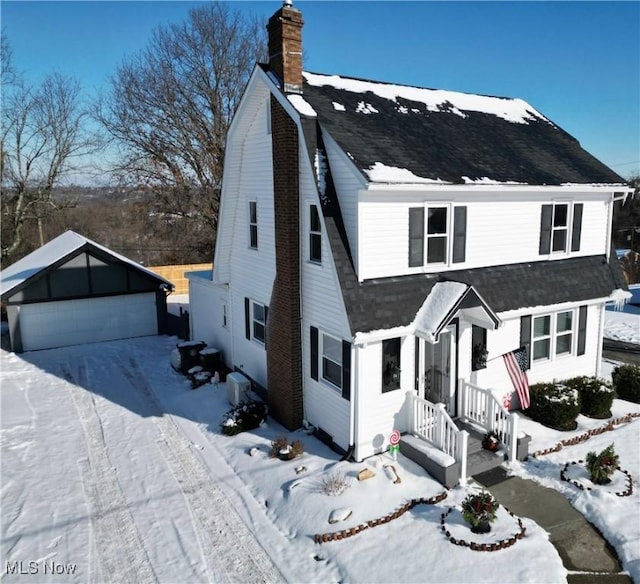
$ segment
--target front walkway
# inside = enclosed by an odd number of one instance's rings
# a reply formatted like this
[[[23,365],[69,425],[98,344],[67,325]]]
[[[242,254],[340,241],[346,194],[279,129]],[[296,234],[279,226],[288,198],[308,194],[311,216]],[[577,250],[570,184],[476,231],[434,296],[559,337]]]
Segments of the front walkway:
[[[500,503],[517,515],[530,518],[548,532],[550,540],[557,550],[565,567],[569,571],[568,584],[631,584],[632,580],[623,573],[615,551],[595,528],[574,508],[563,494],[532,481],[518,477],[509,477],[502,467],[476,476],[473,478],[492,493]]]

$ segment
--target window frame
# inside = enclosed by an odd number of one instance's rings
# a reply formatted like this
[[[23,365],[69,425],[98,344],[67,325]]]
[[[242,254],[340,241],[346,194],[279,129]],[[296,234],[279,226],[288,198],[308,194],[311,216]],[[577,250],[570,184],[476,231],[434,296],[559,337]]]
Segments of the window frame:
[[[571,226],[573,222],[573,205],[571,201],[554,201],[552,211],[551,231],[550,252],[552,254],[564,254],[569,253],[570,247]],[[565,225],[555,226],[557,209],[562,206],[566,206],[566,210]],[[562,249],[555,249],[555,234],[564,231],[564,243]]]
[[[265,345],[266,337],[266,315],[267,307],[261,303],[251,300],[251,340],[252,340],[262,345]],[[256,319],[256,307],[260,307],[262,310],[262,320]],[[263,334],[261,339],[256,333],[256,325],[261,326],[263,330]]]
[[[531,321],[531,350],[530,361],[531,365],[538,363],[544,363],[570,356],[576,355],[577,347],[578,328],[577,308],[568,309],[533,315]],[[535,325],[537,320],[544,318],[549,318],[549,326],[548,333],[536,336]],[[561,331],[558,330],[559,319],[561,315],[570,314],[570,327]],[[544,356],[536,357],[536,343],[540,343],[548,340],[548,350]],[[559,339],[564,337],[570,337],[569,350],[558,353],[558,343]]]
[[[258,248],[258,221],[257,204],[257,200],[249,200],[249,213],[248,217],[249,233],[249,248],[257,250]]]
[[[222,320],[222,324],[223,328],[228,328],[228,313],[227,304],[223,302]]]
[[[319,331],[319,346],[318,350],[319,364],[319,376],[322,381],[338,391],[342,391],[343,368],[342,355],[342,340],[334,336],[323,331]],[[335,359],[325,355],[325,338],[329,338],[337,344],[340,362],[338,363]],[[325,376],[325,359],[329,362],[339,367],[339,384],[336,384],[335,381]]]
[[[320,213],[317,205],[310,203],[308,206],[309,211],[307,216],[309,221],[308,226],[308,241],[309,249],[308,258],[309,262],[318,265],[322,265],[322,225],[320,217]],[[314,247],[314,240],[317,242],[319,257],[317,258],[313,257]],[[317,219],[317,230],[313,229],[314,212]]]
[[[451,210],[452,206],[449,204],[430,204],[425,206],[425,217],[424,228],[425,232],[424,236],[425,242],[424,256],[423,257],[425,266],[449,265],[450,261],[451,231]],[[438,232],[429,234],[429,212],[437,209],[444,209],[446,214],[444,223],[445,227],[444,233]],[[436,239],[444,239],[444,259],[441,261],[429,261],[429,245],[430,241]]]

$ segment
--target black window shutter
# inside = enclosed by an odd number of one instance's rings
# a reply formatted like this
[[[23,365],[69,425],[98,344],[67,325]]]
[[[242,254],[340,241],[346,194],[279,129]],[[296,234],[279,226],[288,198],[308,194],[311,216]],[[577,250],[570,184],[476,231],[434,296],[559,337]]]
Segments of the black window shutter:
[[[318,329],[312,326],[310,327],[311,361],[311,376],[314,380],[318,381],[318,366],[319,362],[318,353]]]
[[[409,208],[409,258],[408,256],[409,267],[416,267],[424,265],[424,208]]]
[[[350,393],[351,395],[350,386],[351,362],[351,343],[344,341],[342,343],[342,397],[347,400],[350,400]]]
[[[546,205],[542,205],[540,235],[539,250],[539,254],[549,254],[551,249],[551,237],[552,227],[553,205],[550,204]]]
[[[585,305],[579,308],[578,329],[578,336],[577,355],[582,355],[585,353],[586,343],[587,319],[587,306]]]
[[[571,247],[571,251],[579,251],[580,247],[581,231],[583,208],[583,204],[579,203],[574,205],[573,210],[573,221],[572,230]]]
[[[250,305],[250,299],[245,297],[245,335],[247,339],[251,340],[251,324]]]
[[[527,369],[530,369],[531,359],[531,323],[532,319],[531,315],[521,316],[520,339],[520,346],[525,347],[526,351],[527,359]]]
[[[453,246],[453,255],[452,259],[453,263],[457,263],[464,262],[466,257],[466,238],[467,216],[467,206],[454,207],[454,223]]]

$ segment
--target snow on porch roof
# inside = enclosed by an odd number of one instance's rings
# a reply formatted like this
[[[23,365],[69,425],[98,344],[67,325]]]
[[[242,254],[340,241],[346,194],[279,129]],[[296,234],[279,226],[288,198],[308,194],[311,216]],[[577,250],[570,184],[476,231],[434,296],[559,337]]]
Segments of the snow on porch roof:
[[[411,327],[416,335],[425,339],[432,343],[436,343],[440,333],[452,320],[459,310],[469,310],[477,312],[478,307],[485,313],[493,329],[500,324],[500,320],[486,304],[472,286],[461,282],[451,281],[443,281],[435,284],[418,311]]]
[[[45,270],[55,263],[72,254],[87,244],[153,277],[173,289],[173,284],[147,268],[71,230],[68,230],[0,272],[0,290],[3,297],[10,292],[34,276]]]

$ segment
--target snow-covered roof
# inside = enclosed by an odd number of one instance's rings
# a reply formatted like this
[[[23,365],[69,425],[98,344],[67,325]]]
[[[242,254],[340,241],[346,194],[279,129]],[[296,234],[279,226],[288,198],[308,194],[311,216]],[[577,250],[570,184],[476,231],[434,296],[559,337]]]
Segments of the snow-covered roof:
[[[84,246],[89,245],[151,276],[173,288],[173,284],[152,271],[129,259],[71,230],[68,230],[0,272],[0,290],[3,295],[18,287],[29,279],[48,268],[53,264],[73,254]]]
[[[304,72],[303,94],[287,96],[298,112],[308,117],[316,118],[323,132],[327,132],[350,158],[368,182],[394,184],[523,185],[624,185],[623,179],[583,149],[577,141],[524,100],[417,87],[338,76]]]

